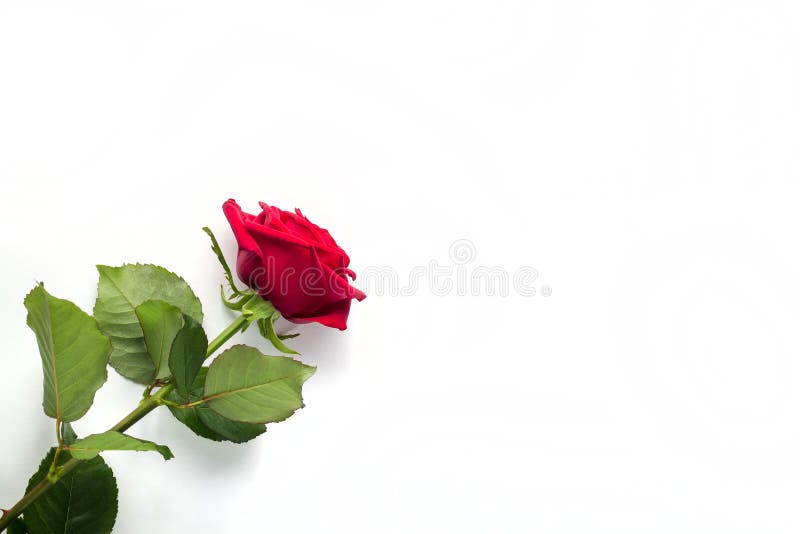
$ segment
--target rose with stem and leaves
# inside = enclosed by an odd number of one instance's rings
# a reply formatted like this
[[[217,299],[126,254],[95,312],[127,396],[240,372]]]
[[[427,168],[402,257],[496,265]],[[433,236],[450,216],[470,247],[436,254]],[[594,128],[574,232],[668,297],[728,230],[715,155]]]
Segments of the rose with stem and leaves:
[[[217,441],[246,442],[265,432],[265,424],[283,421],[303,406],[302,385],[316,369],[288,356],[267,356],[251,346],[237,345],[226,350],[205,367],[203,363],[238,333],[256,323],[261,334],[283,353],[298,354],[283,343],[288,336],[277,335],[273,324],[282,314],[271,301],[272,295],[257,288],[238,289],[216,239],[209,229],[205,228],[224,271],[230,295],[222,288],[222,302],[239,313],[232,323],[209,342],[202,326],[202,305],[183,279],[159,266],[135,264],[118,267],[97,266],[100,276],[93,317],[69,301],[51,296],[40,283],[26,296],[27,322],[36,335],[44,374],[44,412],[55,420],[56,443],[29,482],[24,497],[0,517],[0,529],[15,533],[63,532],[100,534],[112,531],[117,511],[117,486],[112,472],[99,454],[104,451],[151,451],[161,454],[166,461],[174,456],[168,447],[124,433],[158,406],[167,406],[175,417],[199,436]],[[106,432],[79,438],[70,425],[88,412],[96,393],[106,380],[108,363],[122,375],[147,387],[137,407]],[[343,311],[341,295],[321,296],[302,318],[288,317],[295,322],[330,322],[335,313],[336,326],[344,328],[350,303]],[[305,244],[299,250],[312,260],[332,250],[331,240],[323,242],[307,238],[324,231],[303,217]],[[228,216],[240,245],[239,262],[253,252],[253,243]],[[289,231],[285,238],[296,245],[300,240]],[[326,308],[332,301],[335,307],[333,314]],[[271,251],[259,249],[261,259]],[[281,220],[272,222],[287,229]],[[277,211],[272,216],[289,213]]]

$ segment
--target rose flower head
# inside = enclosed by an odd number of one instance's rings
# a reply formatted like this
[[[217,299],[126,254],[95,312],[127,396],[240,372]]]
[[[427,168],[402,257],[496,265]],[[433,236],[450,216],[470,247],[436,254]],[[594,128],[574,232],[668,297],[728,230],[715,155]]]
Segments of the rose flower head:
[[[231,226],[239,247],[236,265],[237,274],[245,284],[271,303],[287,320],[296,323],[315,322],[341,330],[345,329],[352,299],[363,300],[367,295],[350,285],[350,279],[355,279],[355,273],[348,268],[350,260],[345,251],[339,247],[328,231],[314,224],[298,210],[292,213],[260,202],[261,213],[254,215],[244,212],[232,198],[223,204],[223,211]]]

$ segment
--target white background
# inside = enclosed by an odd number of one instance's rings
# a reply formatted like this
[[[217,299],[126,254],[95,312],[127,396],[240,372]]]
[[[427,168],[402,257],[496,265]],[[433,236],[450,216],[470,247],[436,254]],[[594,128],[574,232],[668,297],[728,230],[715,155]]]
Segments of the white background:
[[[422,533],[792,533],[800,530],[800,338],[799,184],[800,6],[792,1],[517,1],[467,2],[21,2],[0,3],[0,322],[0,507],[13,505],[52,440],[52,423],[41,411],[41,371],[34,338],[26,327],[22,299],[36,280],[90,311],[96,294],[95,263],[154,262],[183,274],[204,302],[207,330],[217,332],[232,318],[217,300],[221,274],[200,227],[212,226],[231,259],[236,249],[219,206],[231,196],[252,212],[260,199],[285,208],[299,207],[347,248],[357,272],[388,265],[404,284],[415,266],[454,265],[448,254],[454,240],[470,239],[476,254],[466,267],[537,268],[536,296],[435,294],[425,282],[408,296],[380,287],[353,307],[347,332],[305,325],[294,345],[319,371],[306,385],[306,409],[245,446],[199,440],[166,413],[152,414],[130,433],[171,445],[177,459],[164,463],[156,454],[108,453],[121,488],[117,532]],[[74,426],[82,434],[103,430],[133,407],[142,389],[112,373],[89,415]],[[251,331],[245,341],[266,347]]]

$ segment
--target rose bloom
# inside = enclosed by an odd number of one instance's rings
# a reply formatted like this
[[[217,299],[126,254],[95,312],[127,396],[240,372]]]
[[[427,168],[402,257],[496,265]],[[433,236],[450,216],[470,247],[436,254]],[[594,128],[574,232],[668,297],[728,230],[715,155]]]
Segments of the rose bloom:
[[[345,330],[352,299],[363,300],[367,295],[350,285],[350,278],[355,279],[355,273],[348,268],[350,260],[347,254],[334,240],[328,231],[314,224],[298,210],[293,213],[260,202],[262,210],[258,215],[246,214],[232,198],[223,204],[223,211],[231,226],[239,247],[236,266],[239,278],[262,297],[270,301],[287,320],[296,323],[317,322],[330,327]]]

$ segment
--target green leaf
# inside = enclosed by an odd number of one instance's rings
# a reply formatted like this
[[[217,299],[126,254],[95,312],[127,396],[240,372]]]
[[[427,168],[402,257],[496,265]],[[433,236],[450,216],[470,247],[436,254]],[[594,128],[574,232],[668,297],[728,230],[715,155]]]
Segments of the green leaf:
[[[169,407],[175,417],[195,433],[200,436],[215,441],[228,441],[236,443],[243,443],[251,440],[265,432],[266,428],[264,424],[243,423],[229,420],[214,412],[204,404],[188,408]],[[191,387],[188,399],[191,403],[202,400],[203,388],[208,368],[203,367],[199,372]],[[183,403],[187,399],[174,390],[166,398],[171,401],[177,403]]]
[[[246,301],[244,304],[238,303],[235,306],[241,309],[241,313],[248,319],[248,326],[254,322],[258,324],[259,331],[264,338],[271,342],[276,349],[287,354],[299,354],[282,342],[284,338],[276,333],[274,326],[274,321],[281,315],[269,301],[254,293],[250,293],[249,299],[247,295],[241,299]],[[229,307],[234,308],[234,305],[225,304]],[[288,337],[297,337],[295,335]]]
[[[258,320],[259,330],[263,337],[272,343],[275,348],[280,351],[287,354],[300,354],[284,344],[280,336],[279,337],[274,328],[274,322],[280,315],[277,311],[269,318]]]
[[[286,419],[303,406],[301,391],[303,384],[317,369],[288,357],[262,355],[257,349],[242,345],[237,345],[223,352],[211,365],[207,374],[204,389],[204,398],[210,408],[222,416],[235,421],[258,423],[278,422]]]
[[[43,285],[39,284],[26,296],[24,304],[28,311],[27,324],[35,333],[42,361],[44,376],[44,411],[49,416],[65,422],[75,421],[84,415],[92,405],[96,391],[104,384],[107,378],[106,368],[110,350],[109,340],[101,334],[94,319],[69,301],[56,298],[46,292]]]
[[[72,427],[70,423],[62,423],[61,427],[61,431],[62,441],[65,445],[70,445],[75,442],[78,438],[76,433]]]
[[[266,432],[266,426],[262,424],[245,423],[229,420],[210,410],[207,406],[182,409],[170,408],[175,417],[196,434],[204,438],[215,441],[228,441],[239,444],[249,441]]]
[[[7,534],[28,534],[29,532],[26,525],[21,519],[17,518],[9,525],[7,530]]]
[[[135,312],[144,335],[145,345],[154,366],[155,380],[163,379],[170,376],[169,360],[172,345],[178,333],[183,326],[183,315],[180,309],[163,301],[157,300],[148,300],[136,307]]]
[[[78,465],[75,469],[64,475],[45,493],[32,503],[24,512],[24,520],[32,534],[49,534],[53,533],[76,534],[107,534],[111,532],[117,515],[117,484],[112,472],[100,456]],[[46,477],[54,458],[55,449],[53,447],[42,462],[38,470],[29,481],[26,493]],[[59,462],[63,464],[70,456],[63,450],[59,457]]]
[[[169,448],[149,441],[143,440],[115,431],[107,431],[103,433],[90,435],[77,441],[69,447],[70,454],[75,458],[82,460],[87,460],[95,457],[102,451],[147,451],[158,452],[166,461],[174,457]]]
[[[172,345],[169,357],[169,367],[172,373],[177,390],[184,399],[188,399],[192,385],[206,358],[208,343],[207,337],[201,325],[189,316],[184,314],[183,320],[184,325],[176,336]]]
[[[127,264],[119,267],[98,266],[99,275],[98,296],[94,309],[94,313],[101,331],[110,337],[112,348],[110,363],[121,375],[143,384],[150,384],[156,376],[155,367],[145,345],[144,335],[134,309],[147,300],[160,300],[177,307],[185,314],[202,323],[203,314],[200,302],[183,279],[161,267],[151,265]]]

